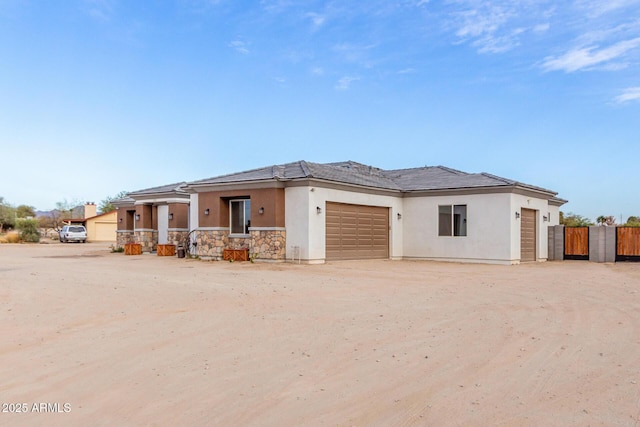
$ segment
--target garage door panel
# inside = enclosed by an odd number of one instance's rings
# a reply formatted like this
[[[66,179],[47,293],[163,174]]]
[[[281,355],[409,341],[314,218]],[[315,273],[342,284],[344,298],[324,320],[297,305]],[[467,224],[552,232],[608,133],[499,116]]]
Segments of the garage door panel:
[[[389,208],[343,204],[328,202],[326,206],[326,256],[327,260],[348,259],[388,258],[389,252]]]
[[[527,262],[536,261],[536,211],[529,209],[521,209],[521,262]]]

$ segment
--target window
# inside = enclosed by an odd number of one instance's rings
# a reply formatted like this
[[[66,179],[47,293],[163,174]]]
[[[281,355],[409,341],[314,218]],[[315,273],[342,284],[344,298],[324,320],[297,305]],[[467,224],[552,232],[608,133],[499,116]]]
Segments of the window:
[[[439,227],[438,236],[467,236],[467,205],[440,205],[438,208],[438,219]]]
[[[230,200],[230,222],[231,234],[248,234],[250,225],[250,199],[243,199],[241,200]]]

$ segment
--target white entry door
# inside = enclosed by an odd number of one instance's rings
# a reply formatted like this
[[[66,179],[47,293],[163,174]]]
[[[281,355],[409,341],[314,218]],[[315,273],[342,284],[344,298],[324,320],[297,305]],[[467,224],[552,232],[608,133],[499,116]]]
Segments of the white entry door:
[[[158,244],[168,244],[168,205],[160,205],[157,207],[158,223]]]

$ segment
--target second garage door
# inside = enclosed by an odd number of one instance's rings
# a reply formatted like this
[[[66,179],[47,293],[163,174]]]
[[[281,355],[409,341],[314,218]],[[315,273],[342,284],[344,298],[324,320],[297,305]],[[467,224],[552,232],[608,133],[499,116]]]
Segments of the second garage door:
[[[367,259],[384,259],[389,257],[389,208],[327,202],[326,207],[326,260]]]

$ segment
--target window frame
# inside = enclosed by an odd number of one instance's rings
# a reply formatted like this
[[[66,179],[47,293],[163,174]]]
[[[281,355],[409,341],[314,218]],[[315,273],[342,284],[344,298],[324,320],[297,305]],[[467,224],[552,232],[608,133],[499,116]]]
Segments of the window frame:
[[[251,218],[250,205],[250,198],[240,198],[236,199],[229,199],[229,230],[230,236],[243,236],[241,237],[249,236],[249,231]],[[243,231],[239,233],[234,231],[233,222],[234,217],[233,213],[234,211],[233,206],[234,202],[242,203],[241,213],[242,217]],[[247,207],[248,209],[248,219],[247,216]],[[248,201],[248,207],[246,206]]]
[[[468,237],[468,204],[447,204],[445,205],[438,205],[438,237]],[[448,219],[447,223],[443,223],[443,215],[447,215]],[[455,212],[464,207],[464,214]],[[447,208],[449,212],[443,212],[443,208]],[[456,215],[459,215],[458,223],[456,223]]]

